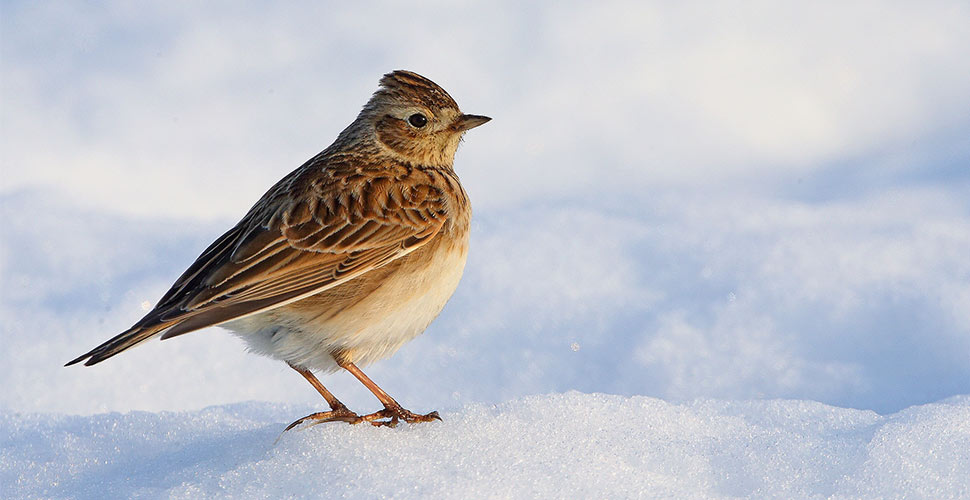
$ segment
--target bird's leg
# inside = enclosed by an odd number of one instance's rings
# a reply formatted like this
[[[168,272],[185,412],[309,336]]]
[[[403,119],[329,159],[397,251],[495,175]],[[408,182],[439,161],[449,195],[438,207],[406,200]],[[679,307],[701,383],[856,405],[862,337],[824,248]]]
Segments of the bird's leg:
[[[321,383],[310,371],[303,367],[288,363],[288,365],[302,375],[324,398],[333,411],[348,411],[347,407],[341,402],[327,389]]]
[[[355,413],[351,411],[328,390],[322,384],[309,370],[303,367],[288,363],[288,365],[302,375],[324,398],[330,406],[331,411],[315,413],[302,418],[294,422],[287,426],[284,432],[299,425],[305,421],[312,420],[314,426],[319,423],[341,421],[353,424],[369,421],[359,416]]]
[[[405,409],[367,376],[354,364],[348,361],[342,361],[338,359],[338,365],[352,374],[376,396],[384,404],[385,409],[359,418],[375,425],[395,426],[400,419],[409,423],[428,422],[441,419],[436,411],[423,415],[417,414]],[[389,421],[378,421],[384,418],[389,418]]]

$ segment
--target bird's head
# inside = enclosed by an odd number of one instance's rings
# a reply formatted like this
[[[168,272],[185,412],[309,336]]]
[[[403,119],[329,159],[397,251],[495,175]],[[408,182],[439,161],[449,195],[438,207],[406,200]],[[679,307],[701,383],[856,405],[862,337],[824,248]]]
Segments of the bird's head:
[[[415,164],[451,167],[459,143],[465,131],[490,121],[489,117],[463,114],[454,100],[448,93],[432,81],[413,72],[398,70],[383,76],[380,82],[380,87],[365,106],[358,119],[372,125],[374,136],[379,145],[400,159]]]

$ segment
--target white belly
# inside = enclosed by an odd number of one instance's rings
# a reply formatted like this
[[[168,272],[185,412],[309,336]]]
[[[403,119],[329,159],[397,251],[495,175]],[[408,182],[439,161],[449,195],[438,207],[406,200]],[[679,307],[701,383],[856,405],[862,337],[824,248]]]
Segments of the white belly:
[[[229,322],[222,325],[245,340],[252,351],[320,371],[336,371],[338,367],[331,354],[338,351],[346,353],[350,361],[362,366],[390,356],[404,344],[422,333],[437,316],[456,289],[462,275],[467,255],[466,246],[456,247],[441,245],[431,251],[432,259],[405,259],[405,263],[376,289],[354,304],[325,319],[315,318],[310,307],[299,308],[300,303]]]

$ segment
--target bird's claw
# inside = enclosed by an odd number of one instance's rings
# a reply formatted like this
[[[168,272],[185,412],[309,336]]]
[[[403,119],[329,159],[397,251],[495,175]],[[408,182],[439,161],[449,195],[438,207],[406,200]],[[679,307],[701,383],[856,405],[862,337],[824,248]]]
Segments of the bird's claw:
[[[285,432],[309,420],[314,421],[307,427],[329,422],[345,422],[351,424],[357,424],[364,421],[360,416],[353,412],[344,408],[325,412],[319,412],[308,415],[293,422],[286,427],[283,432]]]
[[[402,408],[387,408],[361,417],[362,420],[370,423],[375,426],[396,427],[400,421],[404,421],[410,424],[425,422],[430,422],[434,420],[442,420],[437,411],[433,411],[425,415],[417,414]]]
[[[345,408],[341,409],[315,413],[308,415],[293,422],[284,429],[284,433],[308,421],[312,421],[307,428],[323,423],[334,422],[345,422],[352,425],[367,422],[374,426],[381,426],[395,428],[402,420],[410,424],[425,422],[430,422],[434,420],[442,420],[437,411],[433,411],[425,415],[417,414],[402,408],[387,408],[364,416],[360,416]]]

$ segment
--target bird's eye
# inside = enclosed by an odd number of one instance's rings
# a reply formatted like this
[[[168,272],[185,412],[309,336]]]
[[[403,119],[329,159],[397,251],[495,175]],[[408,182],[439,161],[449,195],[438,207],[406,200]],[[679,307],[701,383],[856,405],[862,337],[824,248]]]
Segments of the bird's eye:
[[[424,127],[427,123],[427,119],[424,115],[419,113],[415,113],[408,117],[408,123],[416,128],[420,128]]]

